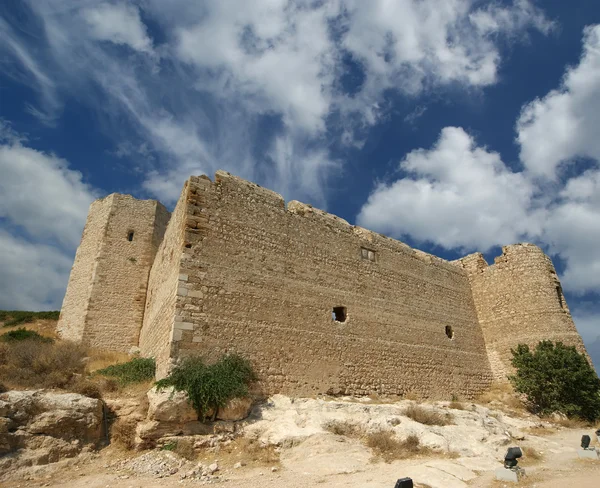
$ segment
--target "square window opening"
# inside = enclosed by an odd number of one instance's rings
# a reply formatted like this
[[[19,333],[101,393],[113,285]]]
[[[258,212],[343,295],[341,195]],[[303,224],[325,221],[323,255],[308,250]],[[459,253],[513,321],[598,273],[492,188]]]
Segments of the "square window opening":
[[[340,306],[336,307],[334,307],[332,311],[332,319],[337,322],[341,323],[346,322],[347,318],[347,311],[346,307]]]

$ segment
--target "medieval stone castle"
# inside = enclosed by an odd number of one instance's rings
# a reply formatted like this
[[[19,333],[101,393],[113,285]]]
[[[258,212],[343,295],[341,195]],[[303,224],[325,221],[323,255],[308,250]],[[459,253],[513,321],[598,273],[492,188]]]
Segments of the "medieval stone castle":
[[[532,345],[543,339],[562,341],[586,352],[569,313],[552,261],[534,244],[507,245],[492,266],[487,264],[481,252],[450,262],[418,250],[295,200],[288,203],[278,194],[219,170],[212,182],[206,175],[188,179],[172,215],[158,202],[115,193],[92,203],[71,274],[58,325],[61,336],[93,347],[122,351],[138,346],[142,355],[156,357],[158,378],[164,376],[177,357],[200,353],[210,361],[229,351],[239,353],[253,362],[265,391],[289,393],[403,394],[411,392],[438,397],[454,395],[470,398],[487,389],[494,380],[505,380],[510,368],[511,348],[522,342]]]

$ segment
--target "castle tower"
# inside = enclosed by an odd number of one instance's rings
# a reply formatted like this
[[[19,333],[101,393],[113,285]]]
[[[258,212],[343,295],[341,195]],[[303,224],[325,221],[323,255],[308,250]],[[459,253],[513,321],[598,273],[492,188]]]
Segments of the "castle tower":
[[[481,253],[472,254],[458,261],[469,274],[475,306],[483,334],[494,377],[498,381],[506,381],[506,376],[512,372],[511,361],[512,357],[511,348],[515,348],[518,344],[526,344],[533,348],[542,340],[560,341],[567,345],[574,345],[581,352],[587,355],[583,342],[576,329],[562,291],[561,285],[552,262],[537,245],[530,244],[518,244],[503,247],[503,254],[496,258],[494,264],[489,266]]]
[[[148,276],[155,254],[164,234],[170,215],[163,205],[154,200],[138,200],[130,196],[115,193],[91,203],[81,242],[76,254],[58,324],[58,332],[62,338],[109,350],[126,351],[137,344],[144,313]]]

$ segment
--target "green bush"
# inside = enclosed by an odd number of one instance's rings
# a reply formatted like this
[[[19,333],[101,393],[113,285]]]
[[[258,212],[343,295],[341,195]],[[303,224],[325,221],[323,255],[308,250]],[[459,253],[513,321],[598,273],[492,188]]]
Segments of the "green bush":
[[[574,346],[566,346],[560,342],[542,341],[536,346],[535,351],[531,352],[528,346],[521,344],[515,349],[511,350],[513,355],[512,364],[516,370],[516,374],[508,377],[516,391],[525,394],[530,408],[535,413],[545,415],[560,412],[570,417],[577,417],[590,421],[600,418],[600,380],[595,371],[584,356],[578,352]]]
[[[134,358],[131,360],[124,363],[115,364],[99,370],[94,373],[116,378],[122,386],[123,385],[147,381],[153,379],[155,374],[155,360],[152,358]]]
[[[27,340],[32,340],[49,343],[55,342],[51,338],[45,337],[41,335],[35,331],[28,330],[24,328],[20,328],[15,330],[7,332],[1,335],[0,336],[0,341],[5,342],[13,342]]]
[[[0,311],[0,322],[4,322],[4,327],[13,326],[32,322],[39,319],[58,320],[60,312],[56,311],[30,312],[32,311]]]
[[[245,359],[234,354],[224,356],[214,364],[206,365],[202,357],[195,356],[184,358],[173,370],[169,376],[156,383],[157,390],[172,387],[177,391],[182,391],[186,392],[190,401],[197,413],[200,420],[205,420],[212,409],[212,419],[215,420],[218,409],[224,407],[230,399],[248,396],[248,386],[251,382],[256,380],[256,376],[249,362]]]

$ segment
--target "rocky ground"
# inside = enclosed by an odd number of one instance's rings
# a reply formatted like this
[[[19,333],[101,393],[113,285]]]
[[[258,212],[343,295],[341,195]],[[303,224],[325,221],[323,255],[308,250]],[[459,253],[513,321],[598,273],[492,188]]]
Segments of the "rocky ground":
[[[277,395],[254,410],[251,418],[242,425],[242,436],[217,442],[196,442],[202,448],[194,450],[194,443],[188,439],[174,450],[126,451],[113,445],[96,453],[88,453],[50,465],[29,467],[2,474],[5,481],[0,485],[12,488],[30,486],[110,488],[188,486],[223,483],[233,488],[310,487],[393,487],[398,477],[411,476],[417,486],[437,488],[500,487],[506,484],[494,481],[494,469],[499,466],[507,447],[517,445],[524,449],[525,455],[520,464],[527,470],[528,476],[520,485],[550,488],[561,486],[600,487],[600,462],[577,459],[577,450],[582,433],[593,434],[593,428],[566,429],[521,412],[507,413],[498,408],[465,403],[440,402],[420,405],[448,425],[426,425],[407,416],[407,410],[417,403],[407,400],[391,403],[378,403],[355,399],[292,399]],[[416,435],[419,445],[410,452],[400,452],[409,444],[371,445],[367,440],[383,430],[399,442]],[[385,449],[401,449],[387,458]],[[162,445],[171,450],[176,442]]]

